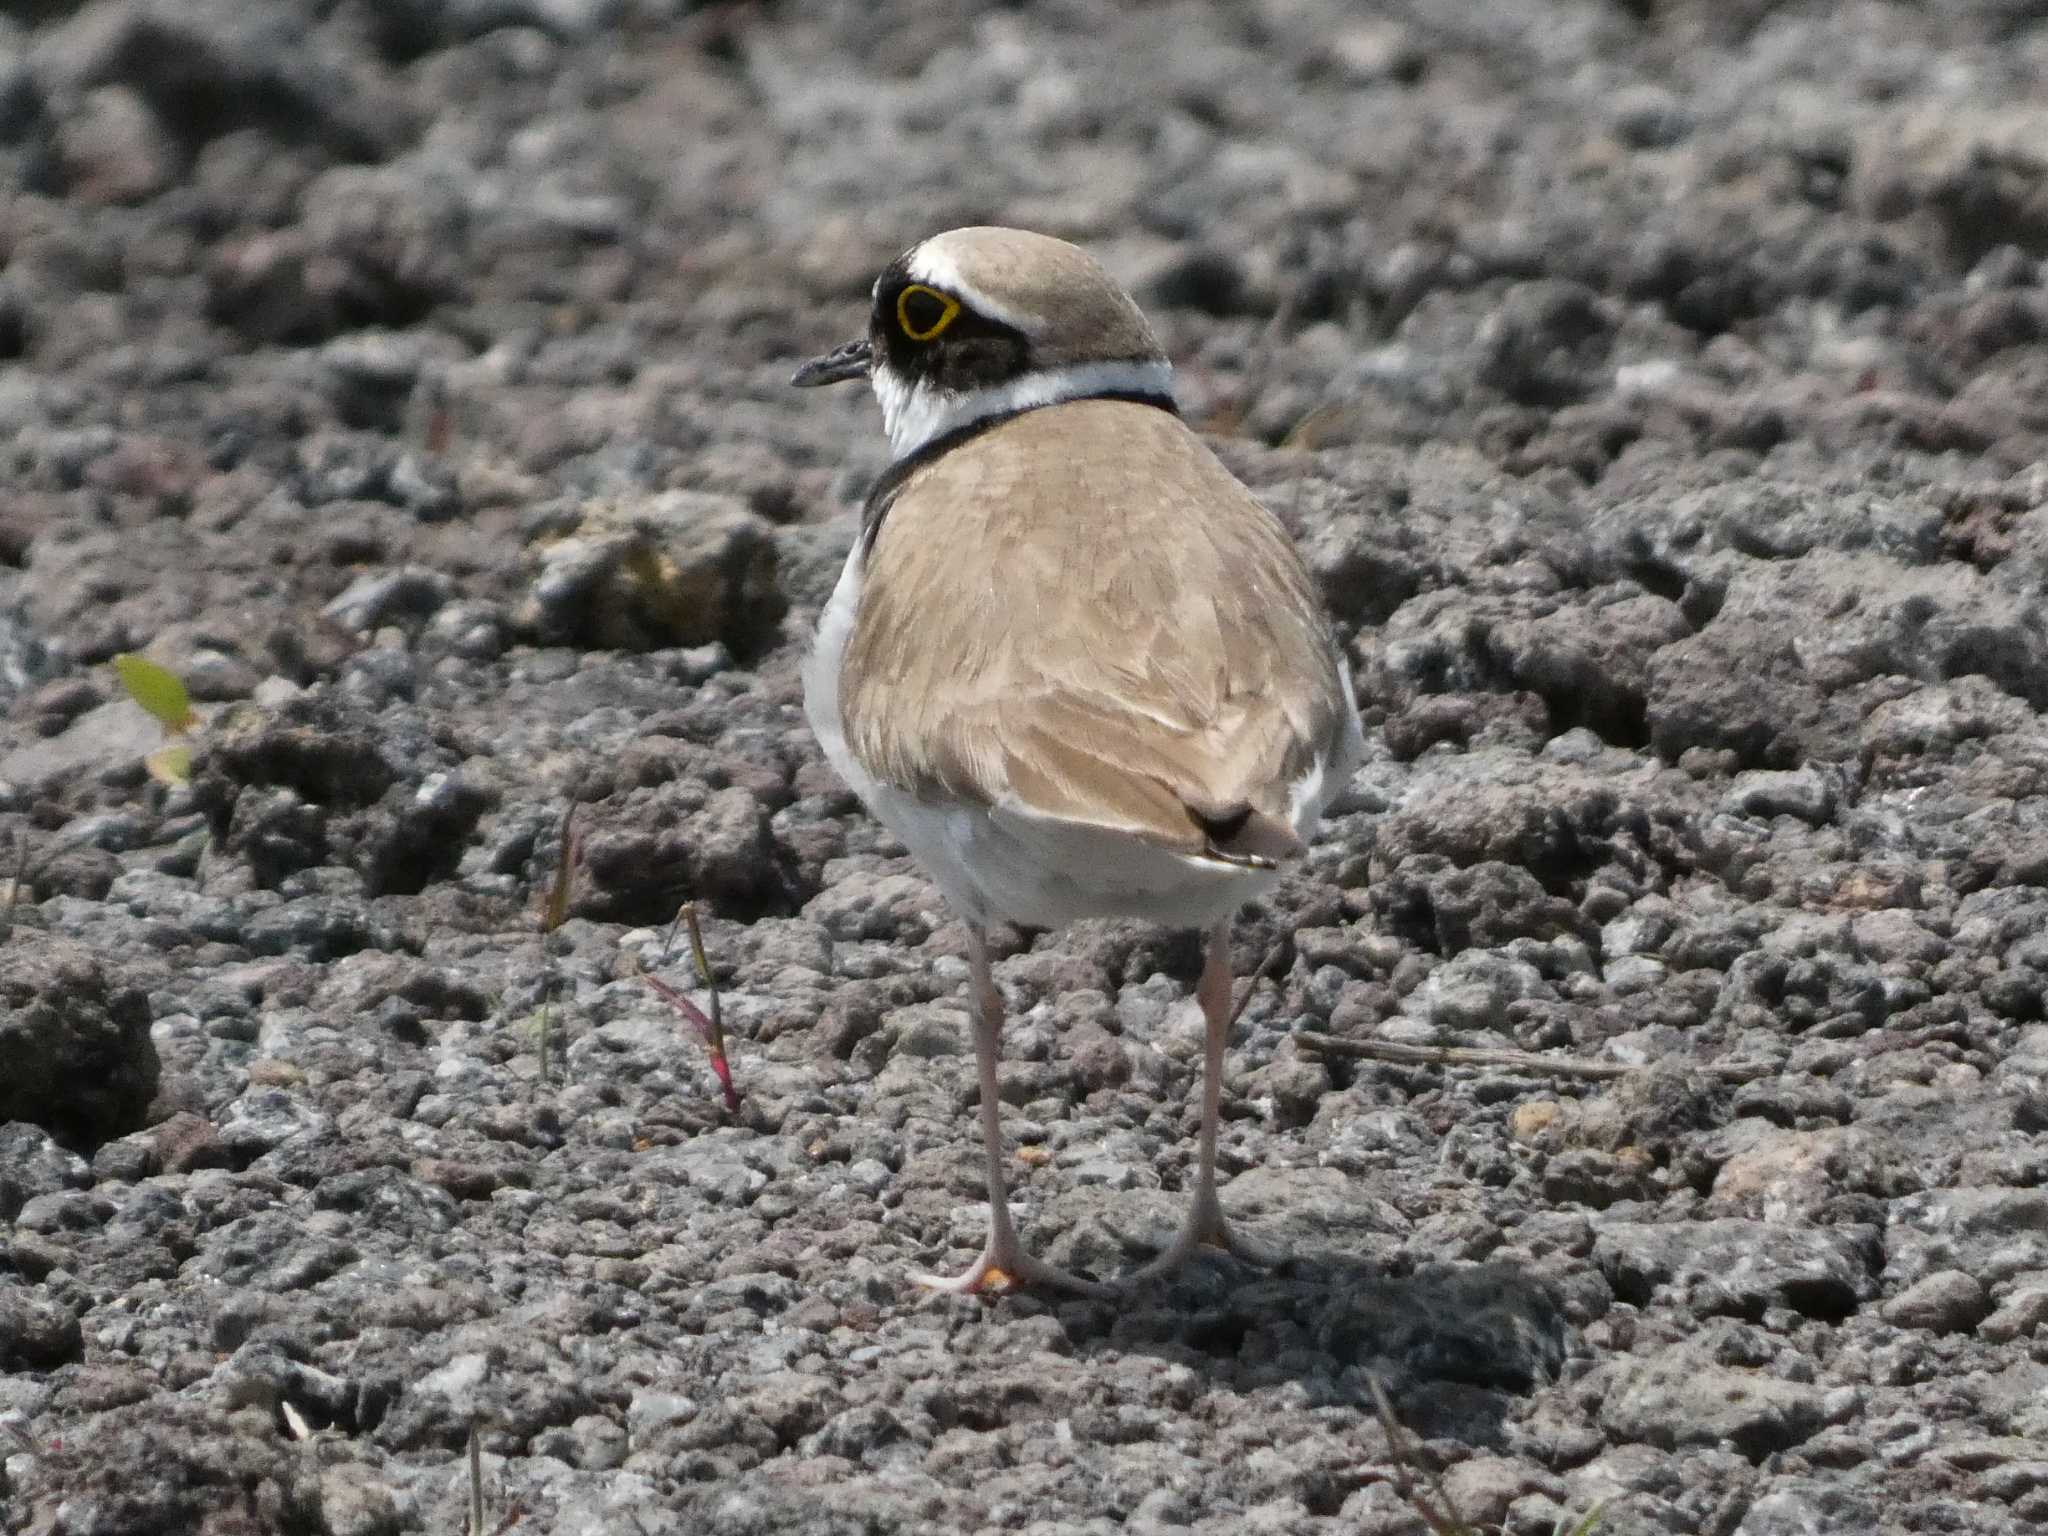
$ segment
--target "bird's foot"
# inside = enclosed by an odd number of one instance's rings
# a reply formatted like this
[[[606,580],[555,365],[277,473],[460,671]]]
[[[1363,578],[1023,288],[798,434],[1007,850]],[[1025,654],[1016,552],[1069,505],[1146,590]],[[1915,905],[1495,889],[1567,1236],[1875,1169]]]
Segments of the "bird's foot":
[[[1127,1286],[1143,1284],[1174,1273],[1204,1248],[1220,1250],[1256,1267],[1271,1269],[1286,1263],[1288,1257],[1282,1250],[1250,1237],[1227,1222],[1217,1201],[1199,1201],[1176,1235],[1164,1248],[1112,1227],[1111,1231],[1129,1250],[1156,1252],[1156,1257],[1122,1282]]]
[[[1115,1296],[1117,1288],[1071,1273],[1027,1253],[1013,1237],[1004,1243],[992,1239],[976,1261],[965,1273],[952,1277],[920,1273],[909,1276],[913,1285],[935,1292],[968,1295],[1005,1294],[1023,1288],[1055,1289],[1101,1300]]]

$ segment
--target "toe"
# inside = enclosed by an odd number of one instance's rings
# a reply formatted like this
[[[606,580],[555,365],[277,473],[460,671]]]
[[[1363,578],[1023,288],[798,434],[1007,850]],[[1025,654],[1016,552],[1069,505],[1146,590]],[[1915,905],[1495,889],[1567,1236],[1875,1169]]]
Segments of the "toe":
[[[1223,1218],[1220,1211],[1205,1213],[1194,1213],[1169,1244],[1145,1243],[1119,1231],[1115,1233],[1131,1251],[1152,1252],[1157,1256],[1128,1278],[1125,1284],[1142,1284],[1170,1275],[1186,1265],[1195,1255],[1206,1249],[1223,1251],[1244,1262],[1260,1268],[1276,1268],[1288,1260],[1284,1251],[1245,1235]]]
[[[1061,1290],[1088,1297],[1105,1298],[1115,1295],[1114,1287],[1068,1272],[1018,1249],[1001,1253],[986,1251],[966,1272],[952,1278],[918,1272],[909,1277],[914,1286],[939,1293],[967,1295],[1001,1295],[1023,1288]]]

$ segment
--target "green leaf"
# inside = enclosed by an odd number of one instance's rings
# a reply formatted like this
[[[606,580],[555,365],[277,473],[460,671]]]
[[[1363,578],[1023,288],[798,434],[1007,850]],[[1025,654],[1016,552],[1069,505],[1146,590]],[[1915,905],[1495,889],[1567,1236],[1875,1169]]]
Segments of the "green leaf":
[[[145,769],[149,776],[161,783],[174,787],[189,783],[191,778],[192,752],[190,746],[183,742],[171,742],[148,754],[144,760]]]
[[[160,665],[134,653],[120,653],[113,658],[113,664],[124,688],[136,703],[161,723],[165,730],[175,733],[189,730],[198,723],[185,686],[175,673]]]

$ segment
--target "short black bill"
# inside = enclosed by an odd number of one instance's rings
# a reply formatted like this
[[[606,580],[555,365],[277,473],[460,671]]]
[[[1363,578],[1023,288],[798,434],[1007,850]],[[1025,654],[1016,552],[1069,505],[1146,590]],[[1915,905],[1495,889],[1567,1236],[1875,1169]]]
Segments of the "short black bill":
[[[869,339],[864,337],[839,347],[825,355],[806,362],[793,375],[790,382],[797,387],[813,387],[868,377],[871,367],[871,348]]]

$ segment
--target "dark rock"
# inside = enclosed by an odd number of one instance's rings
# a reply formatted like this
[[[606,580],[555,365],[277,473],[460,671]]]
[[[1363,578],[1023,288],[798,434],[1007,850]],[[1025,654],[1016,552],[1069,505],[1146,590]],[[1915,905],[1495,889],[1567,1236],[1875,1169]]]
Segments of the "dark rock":
[[[140,990],[111,977],[89,950],[70,941],[18,930],[6,944],[6,965],[0,968],[0,1058],[10,1065],[0,1085],[0,1122],[15,1120],[37,1124],[68,1145],[90,1149],[138,1125],[157,1087],[159,1067],[146,999]]]
[[[1309,520],[1301,550],[1332,612],[1340,621],[1360,625],[1381,625],[1422,588],[1432,571],[1428,546],[1403,514],[1409,494],[1397,463],[1390,463],[1361,490],[1330,486],[1315,497],[1322,515]]]
[[[1484,355],[1479,372],[1481,380],[1521,404],[1558,407],[1584,398],[1600,387],[1613,325],[1593,291],[1578,283],[1548,279],[1515,284],[1482,325],[1478,338]]]
[[[328,855],[328,813],[287,786],[250,788],[235,797],[231,815],[221,840],[222,847],[245,860],[258,884],[275,888],[287,875],[321,865]]]
[[[195,769],[194,792],[224,846],[244,859],[260,885],[283,887],[299,871],[315,870],[334,856],[358,872],[371,894],[412,893],[452,873],[460,862],[469,833],[493,802],[493,796],[455,766],[456,759],[444,744],[409,733],[373,729],[366,708],[325,690],[295,695],[274,711],[251,706],[229,711],[211,729]]]
[[[1571,606],[1489,625],[1485,643],[1492,668],[1509,684],[1537,694],[1547,705],[1553,734],[1581,726],[1617,746],[1638,747],[1647,741],[1646,713],[1652,655],[1691,632],[1680,607],[1666,598],[1642,593],[1630,583],[1595,590]]]
[[[1214,317],[1257,312],[1256,306],[1247,309],[1248,291],[1247,278],[1240,262],[1224,251],[1210,249],[1192,251],[1179,257],[1153,276],[1147,288],[1147,302],[1165,308],[1192,308]]]
[[[151,1159],[158,1165],[151,1172],[181,1173],[228,1166],[230,1159],[217,1127],[209,1120],[186,1111],[179,1111],[129,1140],[147,1145]]]
[[[225,835],[228,816],[243,785],[280,786],[313,805],[359,806],[376,801],[397,777],[386,763],[368,723],[325,695],[299,694],[275,711],[249,706],[231,710],[213,723],[194,769],[195,794],[214,819],[216,835]]]
[[[1468,948],[1491,948],[1519,939],[1584,938],[1586,927],[1575,904],[1549,894],[1534,876],[1515,864],[1489,859],[1460,869],[1439,854],[1419,854],[1406,859],[1370,886],[1368,894],[1382,928],[1404,935],[1440,954],[1451,955]]]
[[[91,1425],[46,1448],[41,1456],[72,1497],[103,1514],[80,1530],[106,1534],[123,1528],[232,1530],[234,1525],[221,1520],[223,1489],[233,1488],[233,1503],[261,1527],[313,1529],[319,1521],[318,1474],[291,1454],[290,1444],[275,1431],[275,1412],[255,1407],[237,1409],[183,1402],[128,1404],[94,1416]],[[147,1479],[131,1475],[142,1466],[155,1469]]]
[[[106,850],[89,846],[70,846],[62,849],[35,864],[32,869],[32,888],[40,901],[55,896],[74,896],[96,901],[106,896],[121,868],[120,860]]]
[[[544,637],[639,649],[724,642],[736,657],[756,656],[776,636],[786,605],[776,581],[777,547],[769,522],[726,498],[699,493],[672,492],[641,504],[589,513],[574,532],[544,545],[539,552],[540,571],[521,621]]]
[[[79,1318],[68,1309],[23,1287],[0,1287],[0,1368],[12,1371],[49,1371],[82,1357],[83,1345]]]
[[[464,215],[454,190],[369,168],[342,167],[316,177],[302,194],[303,221],[292,229],[255,235],[221,251],[208,271],[208,314],[256,340],[304,344],[365,326],[403,326],[417,322],[461,287],[456,258],[463,247]]]
[[[1645,710],[1651,743],[1660,756],[1672,761],[1697,748],[1726,749],[1743,765],[1784,769],[1811,758],[1839,757],[1845,753],[1857,715],[1847,699],[1836,699],[1807,678],[1781,643],[1747,634],[1732,624],[1668,646],[1652,659],[1650,696]]]
[[[1584,1205],[1598,1210],[1622,1201],[1642,1198],[1651,1193],[1649,1156],[1631,1148],[1633,1156],[1600,1151],[1589,1148],[1575,1148],[1560,1153],[1549,1160],[1543,1171],[1543,1186],[1546,1196],[1554,1201]]]
[[[252,13],[221,0],[195,0],[189,4],[147,3],[89,10],[43,36],[35,54],[36,73],[45,90],[64,94],[115,81],[132,87],[157,104],[178,136],[194,140],[227,126],[206,105],[217,99],[232,105],[214,110],[258,119],[281,114],[298,120],[301,133],[319,136],[345,155],[363,155],[393,141],[404,125],[392,115],[396,103],[371,70],[350,66],[332,51],[313,42],[307,18],[288,10]]]
[[[1637,866],[1658,861],[1679,862],[1687,858],[1685,819],[1679,806],[1638,801],[1579,771],[1522,763],[1488,783],[1480,761],[1462,768],[1430,803],[1404,806],[1387,816],[1378,828],[1372,854],[1373,876],[1383,878],[1416,854],[1439,854],[1460,867],[1493,862],[1521,866],[1547,891],[1561,892],[1609,862]]]

